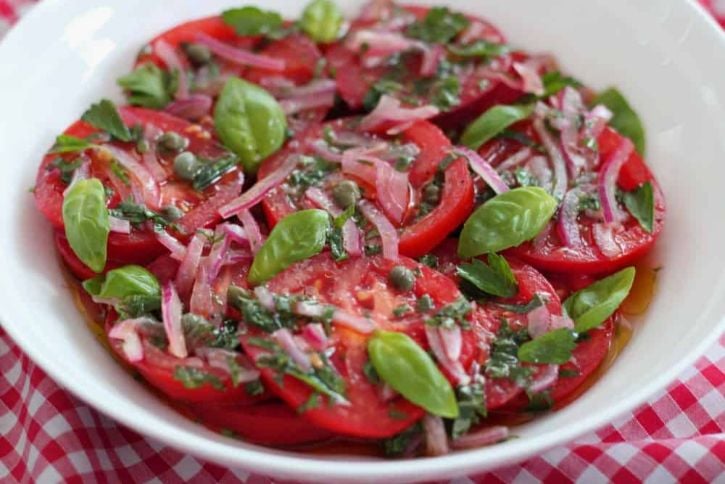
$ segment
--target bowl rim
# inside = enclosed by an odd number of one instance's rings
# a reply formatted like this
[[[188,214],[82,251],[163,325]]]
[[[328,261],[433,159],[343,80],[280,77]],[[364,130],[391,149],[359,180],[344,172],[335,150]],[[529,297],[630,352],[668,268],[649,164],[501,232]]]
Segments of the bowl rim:
[[[601,427],[642,403],[677,377],[720,338],[725,328],[725,316],[715,323],[712,331],[693,349],[668,370],[619,401],[615,402],[604,411],[579,421],[577,425],[497,446],[458,452],[439,457],[384,461],[380,460],[368,461],[342,458],[333,460],[313,456],[291,455],[260,446],[240,448],[223,443],[208,442],[205,446],[194,445],[202,442],[190,442],[185,439],[176,440],[169,434],[153,426],[144,425],[81,385],[50,360],[17,325],[5,325],[4,321],[12,319],[12,314],[6,314],[6,305],[0,305],[0,325],[27,356],[52,379],[76,397],[96,410],[141,434],[157,440],[171,447],[215,463],[221,463],[267,475],[291,477],[298,479],[348,479],[360,480],[383,479],[405,479],[418,474],[428,481],[439,476],[464,475],[513,463],[570,441],[585,433]],[[46,0],[37,5],[12,27],[0,44],[0,60],[4,57],[12,44],[25,35],[25,31],[51,11],[51,5],[57,5],[65,0]],[[717,43],[720,49],[725,49],[725,33],[716,21],[694,0],[680,0],[694,21],[706,30],[700,34],[710,36],[709,42]],[[194,435],[198,439],[205,439],[200,435]]]

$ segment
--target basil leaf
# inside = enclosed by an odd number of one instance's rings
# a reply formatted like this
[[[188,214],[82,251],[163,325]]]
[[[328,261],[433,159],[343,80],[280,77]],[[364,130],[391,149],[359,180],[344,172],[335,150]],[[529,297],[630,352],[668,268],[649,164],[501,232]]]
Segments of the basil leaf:
[[[564,76],[560,71],[551,71],[542,75],[542,83],[544,87],[544,95],[540,98],[546,98],[557,93],[568,86],[575,88],[580,88],[583,84],[575,78],[568,76]]]
[[[306,34],[316,42],[327,43],[335,41],[338,37],[344,18],[341,11],[334,1],[330,0],[314,0],[307,5],[302,14],[300,21],[300,27]]]
[[[94,144],[85,139],[76,137],[71,135],[62,134],[57,136],[54,144],[49,153],[53,153],[55,154],[76,152],[85,150],[93,146]]]
[[[467,126],[462,135],[460,141],[464,145],[475,150],[500,133],[513,124],[529,117],[533,111],[533,105],[498,105],[492,107]]]
[[[81,119],[98,129],[106,132],[118,140],[127,142],[133,140],[133,135],[128,127],[124,124],[114,103],[108,99],[103,99],[98,103],[94,104],[82,115]]]
[[[543,189],[538,187],[520,187],[498,195],[490,199],[478,208],[466,221],[460,235],[458,249],[459,256],[463,258],[470,258],[481,254],[497,252],[512,247],[516,246],[537,236],[550,220],[557,208],[557,201]]]
[[[571,358],[572,352],[576,345],[576,334],[568,328],[561,328],[546,333],[537,338],[527,342],[521,345],[518,350],[518,359],[523,362],[542,364],[564,364]]]
[[[136,265],[128,265],[108,272],[103,276],[98,276],[83,282],[84,289],[90,294],[106,299],[123,299],[129,296],[156,296],[160,297],[160,286],[158,281],[154,275],[143,267]]]
[[[173,92],[171,88],[172,80],[168,72],[163,71],[159,67],[152,63],[145,63],[137,68],[132,72],[118,79],[117,84],[126,91],[127,99],[130,104],[144,107],[152,109],[161,109],[168,105],[172,100],[172,96]]]
[[[249,272],[248,281],[254,284],[259,284],[266,281],[296,262],[304,260],[321,252],[325,245],[327,234],[330,229],[330,217],[325,211],[313,209],[296,212],[282,219],[274,228],[265,242],[256,254]]]
[[[270,35],[274,36],[283,27],[283,20],[280,14],[273,11],[263,10],[253,6],[245,6],[245,7],[226,10],[222,14],[223,22],[234,28],[237,34],[243,36]]]
[[[407,36],[415,38],[431,43],[446,43],[450,41],[454,38],[468,26],[470,22],[463,14],[449,10],[447,7],[433,7],[428,12],[425,18],[417,21],[409,26],[406,32]]]
[[[508,45],[491,42],[480,39],[465,45],[449,45],[448,50],[455,55],[461,57],[479,57],[484,58],[497,57],[509,53],[511,50]]]
[[[505,258],[495,253],[488,254],[489,266],[478,259],[473,259],[471,264],[460,264],[456,269],[458,276],[469,282],[482,291],[488,294],[500,297],[513,297],[518,291],[518,285],[509,265]]]
[[[583,333],[598,326],[610,317],[627,296],[633,283],[636,272],[635,267],[629,267],[598,281],[583,289],[576,292],[568,297],[563,303],[568,315],[575,321],[575,332]]]
[[[632,140],[635,146],[637,151],[640,155],[644,154],[646,143],[645,132],[639,117],[622,94],[615,88],[609,88],[598,95],[593,104],[603,104],[612,111],[613,117],[609,124],[621,134]]]
[[[455,418],[459,416],[459,411],[454,391],[449,382],[440,371],[432,359],[415,341],[405,334],[397,332],[377,331],[368,342],[368,353],[373,366],[380,378],[411,402],[422,407],[432,414],[448,418]]]
[[[110,229],[108,212],[103,184],[97,179],[92,178],[76,182],[65,195],[62,207],[62,213],[66,236],[73,251],[82,262],[95,272],[101,272],[105,266],[107,257],[107,242]]]
[[[273,96],[261,87],[232,76],[226,83],[217,102],[214,113],[215,128],[223,144],[239,156],[246,169],[254,172],[261,161],[279,149],[285,141],[287,125],[285,113]]]
[[[623,201],[626,208],[640,224],[645,231],[652,234],[654,221],[654,197],[652,184],[648,181],[641,185],[633,191],[627,192],[623,192]]]

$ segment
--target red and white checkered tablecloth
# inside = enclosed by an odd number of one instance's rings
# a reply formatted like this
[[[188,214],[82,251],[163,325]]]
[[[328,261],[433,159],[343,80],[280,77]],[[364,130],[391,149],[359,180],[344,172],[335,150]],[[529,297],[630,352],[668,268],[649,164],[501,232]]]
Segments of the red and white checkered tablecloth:
[[[97,412],[58,386],[22,352],[0,327],[0,482],[151,482],[234,482],[261,483],[269,480],[240,470],[232,470],[199,460],[141,436]],[[596,432],[524,462],[457,482],[627,482],[725,482],[725,335],[699,361],[662,392],[638,409]],[[0,0],[0,37],[33,4],[35,0]],[[725,0],[700,0],[711,9],[725,27]]]

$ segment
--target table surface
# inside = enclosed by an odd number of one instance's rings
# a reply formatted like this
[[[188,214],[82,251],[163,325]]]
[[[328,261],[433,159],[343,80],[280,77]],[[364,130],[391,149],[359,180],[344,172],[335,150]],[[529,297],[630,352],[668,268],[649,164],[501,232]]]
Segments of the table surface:
[[[94,410],[57,385],[18,348],[0,327],[0,482],[75,482],[235,482],[262,483],[270,480],[239,470],[232,470],[199,460],[137,434]],[[639,408],[601,429],[565,446],[555,448],[530,460],[456,482],[643,482],[725,482],[725,335],[707,353],[668,387]],[[33,4],[35,0],[0,0],[0,38]],[[725,0],[700,0],[715,16],[725,28]]]

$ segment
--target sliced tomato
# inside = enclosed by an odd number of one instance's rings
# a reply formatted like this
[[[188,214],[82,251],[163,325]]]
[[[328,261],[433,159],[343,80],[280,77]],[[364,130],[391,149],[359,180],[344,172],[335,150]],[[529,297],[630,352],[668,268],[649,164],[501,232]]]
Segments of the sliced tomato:
[[[56,248],[63,261],[73,275],[75,275],[78,279],[83,280],[91,278],[97,275],[94,271],[85,265],[75,254],[71,248],[65,235],[62,230],[55,230],[54,235],[54,240]],[[110,270],[121,265],[113,261],[109,261],[105,269],[106,270]]]
[[[176,276],[180,262],[174,259],[169,255],[165,254],[152,261],[146,268],[156,276],[156,277],[161,285],[169,281],[173,281]]]
[[[414,308],[417,298],[427,294],[432,300],[436,309],[455,301],[460,295],[454,283],[446,277],[407,258],[401,258],[397,263],[421,272],[411,291],[400,291],[391,287],[388,279],[390,270],[397,264],[377,256],[364,259],[352,259],[337,264],[326,252],[291,267],[271,280],[267,286],[272,293],[306,295],[324,304],[332,305],[350,314],[360,316],[367,314],[377,328],[407,333],[424,348],[428,348],[424,327],[425,316],[413,311],[397,317],[392,313],[395,308],[404,305]],[[368,360],[367,343],[369,337],[333,323],[333,330],[330,339],[334,348],[329,361],[335,372],[344,382],[344,397],[348,403],[334,403],[323,401],[319,405],[304,412],[305,416],[316,425],[344,435],[372,438],[383,438],[396,434],[409,426],[423,415],[424,411],[401,397],[385,398],[381,383],[370,381],[364,371]],[[266,386],[293,408],[298,408],[305,404],[313,393],[313,389],[305,383],[289,375],[280,375],[272,368],[262,364],[260,368]],[[255,342],[255,337],[272,341],[271,336],[250,325],[248,333],[241,336],[243,346],[254,362],[270,352]],[[470,329],[464,329],[461,363],[464,367],[469,366],[476,354],[475,335]]]
[[[643,160],[638,154],[633,152],[622,168],[617,183],[624,190],[631,190],[646,182],[653,183],[655,210],[653,232],[648,234],[632,216],[613,232],[613,240],[620,250],[616,256],[605,255],[595,242],[593,228],[597,221],[590,217],[579,214],[578,223],[583,243],[582,247],[564,247],[553,221],[540,236],[533,240],[511,249],[507,253],[519,258],[543,271],[588,274],[608,273],[632,264],[651,250],[664,225],[665,211],[664,196],[656,180]],[[496,139],[483,146],[480,150],[481,155],[494,166],[525,146],[512,139]],[[610,128],[606,128],[598,138],[601,160],[607,159],[618,146],[622,139],[621,135]],[[516,125],[515,129],[536,141],[539,140],[528,121]],[[595,181],[598,173],[594,173]]]
[[[191,411],[202,423],[216,431],[230,431],[248,441],[257,444],[275,446],[294,446],[322,441],[334,437],[331,432],[314,426],[309,421],[282,403],[271,402],[248,406],[197,405],[191,406]]]
[[[177,222],[180,230],[176,235],[184,239],[199,228],[207,227],[220,220],[217,210],[220,206],[235,198],[241,190],[242,177],[240,169],[234,168],[213,185],[202,192],[195,192],[190,183],[176,178],[172,167],[174,154],[158,151],[158,165],[166,178],[157,182],[160,190],[160,207],[172,205],[187,213]],[[126,125],[152,126],[163,132],[173,131],[189,139],[188,149],[200,158],[211,160],[218,159],[228,152],[211,138],[211,134],[202,127],[164,113],[138,108],[125,107],[119,110]],[[37,207],[56,228],[63,229],[62,209],[63,193],[67,186],[53,166],[54,160],[61,159],[71,161],[78,157],[77,153],[61,155],[46,154],[38,171],[36,182],[35,199]],[[133,228],[130,234],[110,233],[108,243],[108,260],[120,263],[147,263],[166,252],[165,248],[160,244],[151,228],[142,226]],[[114,208],[122,201],[133,197],[133,188],[138,182],[131,173],[129,179],[130,186],[123,182],[112,170],[110,160],[94,151],[90,150],[80,156],[90,162],[90,174],[114,192],[108,201],[109,208]],[[65,134],[83,138],[98,133],[95,129],[83,121],[78,121],[66,130]],[[126,152],[141,164],[145,163],[133,144],[111,141],[113,146]],[[107,142],[95,141],[101,145]]]
[[[441,164],[448,155],[452,144],[439,128],[426,121],[419,121],[401,133],[400,143],[416,145],[418,151],[408,173],[409,181],[415,195],[401,226],[399,251],[404,255],[416,257],[427,253],[466,220],[473,208],[474,200],[473,182],[465,160],[461,158],[454,160],[444,171],[443,189],[439,203],[428,213],[420,217],[416,216],[425,185],[433,179]],[[372,142],[383,140],[391,143],[390,137],[380,137],[355,131],[356,118],[347,118],[318,126],[312,127],[288,145],[285,149],[264,161],[259,170],[259,177],[263,178],[274,172],[293,154],[314,154],[312,144],[321,142],[325,129],[337,133],[352,129],[354,134]],[[269,225],[273,226],[283,217],[297,210],[315,206],[300,193],[296,193],[287,182],[273,190],[261,202]],[[343,174],[336,168],[317,185],[324,191],[329,191],[343,178],[353,178],[364,187],[364,197],[376,202],[376,187],[365,180]]]
[[[265,79],[270,77],[281,76],[293,82],[298,85],[310,82],[313,78],[321,60],[323,59],[322,54],[315,43],[307,36],[300,34],[294,34],[282,39],[273,41],[261,49],[258,53],[285,61],[285,69],[281,72],[258,68],[250,68],[245,77],[254,83],[263,85]]]

